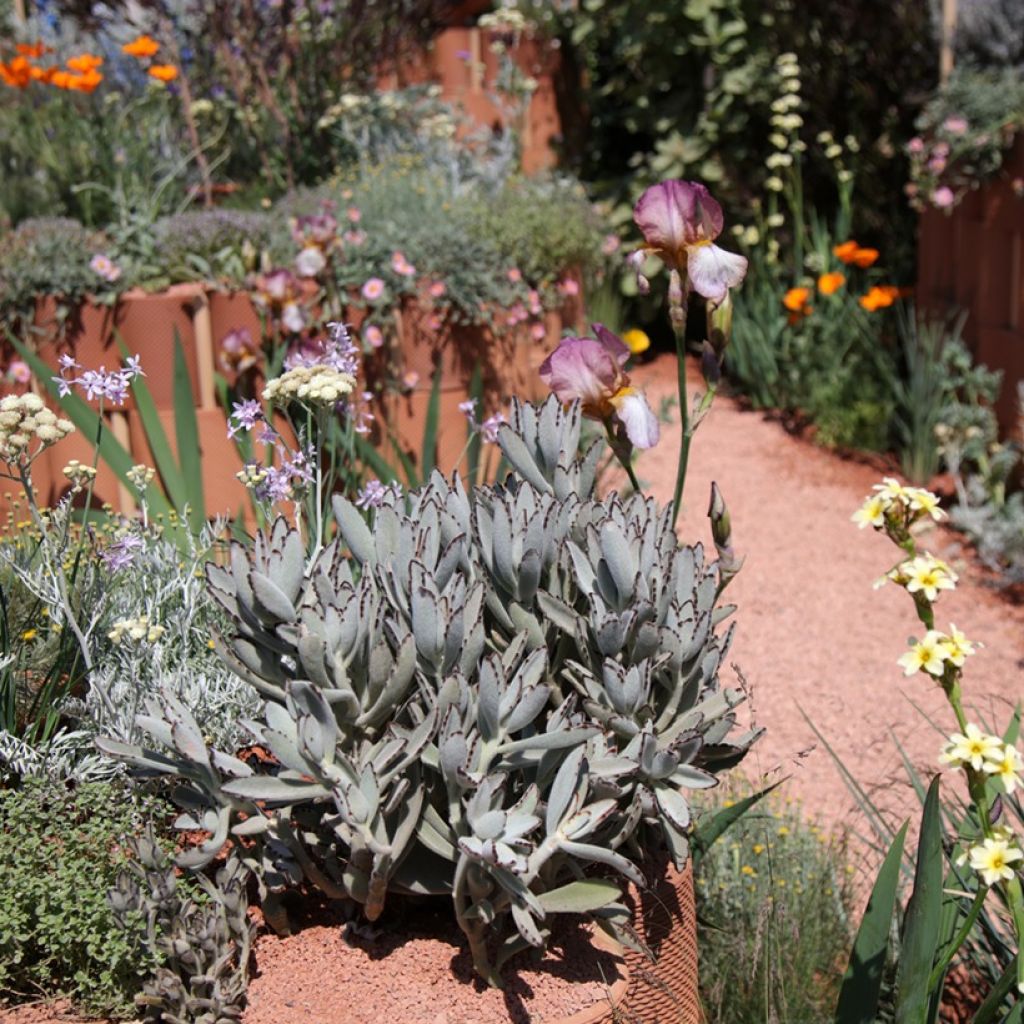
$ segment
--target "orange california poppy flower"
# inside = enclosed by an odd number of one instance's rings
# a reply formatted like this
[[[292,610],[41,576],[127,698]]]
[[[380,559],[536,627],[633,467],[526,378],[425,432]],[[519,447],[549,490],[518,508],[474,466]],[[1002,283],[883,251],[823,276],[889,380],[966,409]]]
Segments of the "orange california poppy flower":
[[[160,48],[160,44],[147,34],[141,34],[132,41],[122,46],[122,52],[130,56],[138,58],[148,58],[154,56]]]
[[[50,77],[50,84],[57,88],[64,89],[69,89],[69,81],[74,77],[70,72],[60,69],[56,69]]]
[[[174,65],[166,64],[164,65],[153,65],[148,70],[148,74],[155,79],[164,82],[171,82],[177,78],[179,73],[178,68]]]
[[[99,68],[104,62],[103,58],[98,56],[87,53],[83,53],[67,60],[66,65],[73,72],[80,74],[86,74]]]
[[[70,75],[65,88],[73,91],[77,91],[87,93],[92,93],[99,85],[103,80],[103,74],[93,69],[81,74]]]
[[[809,289],[804,287],[795,287],[788,290],[783,297],[783,304],[787,310],[796,313],[804,313],[810,311],[807,302],[810,295]]]
[[[833,247],[833,253],[842,263],[851,263],[854,255],[860,248],[856,241],[851,239]]]
[[[883,285],[881,286],[872,286],[867,293],[859,299],[860,305],[866,310],[870,312],[891,306],[899,295],[900,289],[894,286]]]
[[[825,295],[833,295],[846,281],[845,275],[840,272],[831,272],[820,275],[817,284],[820,292]]]
[[[873,265],[877,260],[879,256],[879,250],[871,248],[858,248],[854,253],[852,257],[852,262],[857,266],[861,268],[867,268]]]
[[[16,50],[19,55],[29,58],[37,59],[46,53],[52,52],[51,48],[44,45],[40,40],[33,44],[28,44],[22,43],[16,44]]]
[[[45,68],[34,65],[30,66],[30,75],[33,81],[39,81],[45,83],[51,82],[58,69],[55,67],[47,67]]]
[[[0,64],[0,80],[9,86],[22,89],[26,88],[31,83],[31,65],[25,57],[19,56],[14,58],[7,64]]]

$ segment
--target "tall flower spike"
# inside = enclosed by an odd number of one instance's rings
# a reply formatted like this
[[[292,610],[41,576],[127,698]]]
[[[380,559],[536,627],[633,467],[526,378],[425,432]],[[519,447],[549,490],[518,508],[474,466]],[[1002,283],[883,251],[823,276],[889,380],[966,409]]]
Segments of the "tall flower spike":
[[[595,338],[565,337],[539,368],[541,378],[562,402],[580,400],[584,415],[608,424],[614,418],[621,423],[630,442],[637,448],[651,448],[658,442],[660,431],[658,421],[642,392],[631,385],[623,367],[631,355],[629,348],[618,336],[600,324],[593,324]]]
[[[741,255],[725,251],[712,243],[723,229],[723,214],[719,204],[701,183],[670,180],[648,188],[634,207],[634,219],[646,242],[645,248],[656,255],[670,268],[688,276],[690,287],[704,297],[714,302],[721,302],[729,290],[742,282],[747,270],[747,259]]]

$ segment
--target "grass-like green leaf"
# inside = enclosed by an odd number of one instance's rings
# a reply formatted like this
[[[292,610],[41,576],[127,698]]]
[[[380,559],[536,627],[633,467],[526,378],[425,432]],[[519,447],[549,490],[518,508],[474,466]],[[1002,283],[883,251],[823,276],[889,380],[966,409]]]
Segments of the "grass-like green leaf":
[[[931,995],[929,981],[933,969],[942,922],[943,886],[943,854],[941,840],[941,809],[939,799],[940,777],[936,776],[929,786],[922,817],[913,890],[908,903],[904,924],[896,997],[896,1024],[928,1024]]]
[[[422,446],[420,465],[422,474],[422,483],[426,483],[437,463],[438,454],[437,447],[437,438],[440,415],[441,377],[441,370],[439,367],[435,372],[429,397]]]
[[[785,778],[736,802],[731,806],[722,808],[697,823],[690,838],[693,865],[695,870],[708,849],[737,821],[754,806],[786,780]]]
[[[835,1016],[835,1024],[873,1024],[877,1017],[879,999],[892,921],[899,889],[900,871],[904,845],[909,823],[904,823],[893,841],[878,873],[852,948],[849,963],[843,979]]]
[[[198,426],[192,384],[179,334],[175,326],[174,333],[174,355],[173,400],[178,459],[185,495],[189,508],[189,523],[194,535],[201,530],[206,518],[206,513],[202,477],[202,462]]]

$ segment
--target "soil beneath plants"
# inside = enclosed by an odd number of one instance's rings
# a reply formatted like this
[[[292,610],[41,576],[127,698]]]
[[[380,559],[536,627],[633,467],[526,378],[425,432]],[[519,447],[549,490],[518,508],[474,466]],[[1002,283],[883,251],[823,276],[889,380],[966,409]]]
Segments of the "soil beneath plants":
[[[555,928],[553,942],[542,959],[525,952],[502,969],[503,990],[488,987],[476,977],[468,948],[446,907],[431,913],[418,913],[403,920],[400,928],[388,921],[346,929],[342,919],[321,913],[290,938],[262,934],[255,946],[256,974],[248,986],[249,1003],[242,1024],[300,1024],[382,1024],[382,1013],[388,1024],[545,1024],[604,1001],[622,966],[617,957],[593,947],[589,931],[569,921]]]
[[[896,662],[910,636],[921,632],[908,596],[891,584],[875,591],[872,585],[896,560],[897,551],[884,537],[857,529],[849,518],[887,468],[883,459],[839,457],[786,430],[778,420],[722,395],[695,436],[680,528],[684,540],[701,540],[714,555],[706,513],[711,480],[718,482],[731,513],[734,546],[747,562],[726,593],[739,607],[735,640],[724,675],[728,683],[746,685],[751,696],[745,714],[768,729],[743,766],[752,781],[789,777],[784,788],[809,814],[830,827],[867,835],[867,828],[832,758],[810,725],[812,721],[837,756],[892,820],[918,816],[918,801],[908,783],[899,748],[922,774],[934,774],[942,735],[953,725],[940,690],[920,675],[905,679]],[[591,951],[580,933],[568,934],[542,962],[518,961],[503,993],[475,983],[468,955],[451,930],[387,932],[346,943],[338,920],[311,921],[293,938],[259,937],[246,1024],[491,1024],[505,1020],[538,1024],[600,998],[615,975],[613,958]],[[943,593],[938,606],[939,629],[951,622],[985,646],[967,663],[965,702],[978,716],[1001,727],[1024,694],[1024,609],[997,590],[960,535],[938,526],[927,535],[926,547],[952,565],[961,578],[955,593]],[[678,449],[678,428],[667,427],[660,444],[637,461],[639,479],[662,501],[670,500]],[[636,371],[654,406],[674,393],[675,361],[663,356]],[[0,1011],[0,1024],[55,1024],[81,1020],[58,1006]],[[867,856],[860,871],[872,876],[877,862]],[[694,366],[691,389],[701,385]],[[915,704],[940,727],[930,726]]]

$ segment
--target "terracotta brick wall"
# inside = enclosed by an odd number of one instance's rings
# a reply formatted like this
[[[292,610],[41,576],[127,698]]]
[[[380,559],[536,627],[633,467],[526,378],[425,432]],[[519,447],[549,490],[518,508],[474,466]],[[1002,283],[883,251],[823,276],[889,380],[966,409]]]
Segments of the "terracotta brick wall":
[[[502,113],[492,100],[499,60],[490,48],[490,33],[475,27],[449,27],[442,30],[419,60],[409,62],[399,73],[382,76],[379,82],[381,89],[430,82],[441,85],[443,99],[465,111],[469,118],[481,125],[500,129],[503,125]],[[522,131],[523,167],[527,174],[554,167],[557,160],[555,146],[560,135],[561,127],[555,94],[554,80],[558,67],[558,51],[545,40],[524,37],[515,54],[518,66],[539,84],[531,100]]]
[[[1016,396],[1017,383],[1024,379],[1024,198],[1018,197],[1011,182],[1024,176],[1024,138],[1019,138],[1006,160],[999,179],[968,195],[949,215],[931,209],[920,218],[917,297],[920,307],[940,313],[957,310],[968,312],[963,334],[977,359],[992,368],[1004,371],[1004,382],[997,410],[1003,432],[1019,433]]]

